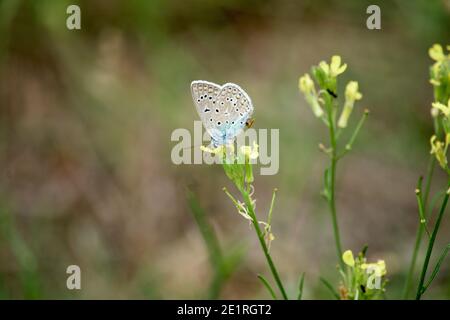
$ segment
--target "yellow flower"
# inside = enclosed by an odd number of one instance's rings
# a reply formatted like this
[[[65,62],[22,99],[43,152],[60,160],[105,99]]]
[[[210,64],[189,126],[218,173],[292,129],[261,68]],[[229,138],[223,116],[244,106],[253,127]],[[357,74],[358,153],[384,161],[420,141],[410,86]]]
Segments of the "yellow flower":
[[[336,77],[337,75],[341,74],[346,70],[347,66],[347,64],[345,64],[341,65],[341,57],[337,55],[333,55],[335,56],[332,56],[330,67],[330,74],[332,77]]]
[[[445,117],[449,117],[450,113],[450,99],[449,99],[446,107],[444,104],[437,102],[432,103],[432,107],[433,109],[441,111],[445,116]]]
[[[315,88],[314,83],[309,75],[310,74],[305,74],[305,75],[299,78],[299,88],[302,93],[307,94],[315,93]]]
[[[324,113],[318,101],[315,88],[314,83],[308,73],[303,76],[299,78],[299,88],[301,92],[305,95],[305,98],[307,102],[311,107],[313,112],[316,117],[321,117]]]
[[[438,78],[439,78],[439,73],[442,63],[442,61],[438,61],[434,63],[431,68],[431,76],[430,83],[435,86],[440,86],[441,84],[441,83]]]
[[[348,250],[343,253],[342,258],[345,264],[346,264],[351,267],[354,267],[355,263],[355,262],[352,251],[350,250]]]
[[[346,69],[347,68],[347,64],[345,64],[341,65],[341,57],[337,55],[333,55],[331,59],[331,63],[329,65],[327,62],[323,61],[319,62],[319,66],[327,76],[333,77],[337,77],[338,75],[343,73]]]
[[[441,84],[438,80],[432,79],[429,80],[429,81],[432,85],[436,86],[440,86]]]
[[[217,155],[219,157],[220,161],[230,163],[234,161],[235,159],[234,149],[234,145],[231,143],[227,145],[220,145],[216,147],[210,147],[200,146],[200,149],[204,152],[209,153],[213,155]]]
[[[259,150],[258,152],[259,147],[256,142],[257,141],[253,141],[253,146],[241,146],[240,150],[241,154],[245,156],[248,159],[253,159],[251,160],[257,159],[259,155]]]
[[[359,100],[362,98],[362,94],[358,91],[358,82],[355,81],[351,81],[347,84],[345,93],[346,99],[346,100],[350,100],[356,101],[354,100]]]
[[[319,67],[323,70],[326,75],[329,75],[330,73],[330,67],[327,62],[323,61],[322,60],[319,64]]]
[[[364,263],[361,265],[361,269],[363,270],[370,269],[374,270],[377,275],[382,276],[386,275],[387,271],[386,269],[386,265],[384,260],[379,260],[375,263]]]
[[[218,154],[223,152],[225,147],[224,145],[220,145],[220,146],[214,148],[206,147],[202,145],[200,148],[203,152],[205,152],[213,154]]]
[[[353,109],[354,103],[357,99],[358,100],[362,99],[362,95],[358,90],[358,82],[355,81],[351,81],[347,84],[345,92],[345,102],[343,110],[340,117],[338,121],[338,126],[344,129],[347,125],[347,123]]]
[[[449,139],[450,134],[446,136],[446,143],[437,140],[437,136],[433,135],[430,140],[431,148],[430,154],[434,154],[440,165],[443,169],[446,169],[447,165],[446,150],[448,145]]]
[[[433,107],[431,109],[431,115],[434,119],[435,118],[439,116],[439,110]]]
[[[377,263],[378,266],[381,270],[381,274],[384,275],[387,273],[386,265],[384,260],[378,260]]]
[[[434,44],[429,50],[429,56],[434,60],[439,62],[445,59],[445,57],[442,46],[439,44]]]
[[[450,60],[450,54],[445,54],[443,49],[440,44],[434,44],[429,50],[429,54],[432,59],[436,61],[431,68],[431,76],[430,83],[434,86],[441,86],[442,82],[447,83],[450,79],[450,73],[445,72],[441,72],[441,67],[448,69],[448,63]],[[447,50],[450,50],[450,46],[447,46]],[[448,79],[447,80],[445,74],[447,74]]]

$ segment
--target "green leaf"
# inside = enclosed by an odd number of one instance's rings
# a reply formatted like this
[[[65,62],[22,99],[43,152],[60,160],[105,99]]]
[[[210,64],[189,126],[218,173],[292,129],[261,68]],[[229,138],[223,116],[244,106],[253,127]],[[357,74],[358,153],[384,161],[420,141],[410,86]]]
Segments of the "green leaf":
[[[207,220],[205,211],[203,209],[194,193],[188,189],[186,193],[187,200],[192,214],[197,224],[204,241],[208,250],[209,258],[211,263],[214,268],[218,269],[222,261],[222,252],[216,235],[212,227]]]
[[[305,272],[303,272],[300,277],[299,280],[299,284],[298,288],[299,290],[297,298],[297,300],[301,300],[302,298],[303,292],[304,280],[305,276]]]
[[[313,66],[311,70],[313,77],[321,88],[325,88],[326,86],[326,77],[327,77],[325,73],[320,67],[314,66]]]
[[[366,255],[368,249],[368,245],[366,243],[363,247],[363,249],[361,251],[361,256],[364,258]]]
[[[320,277],[320,280],[330,292],[337,300],[340,300],[340,296],[339,295],[335,290],[331,284],[325,279],[322,277]]]
[[[274,291],[268,282],[262,275],[258,274],[257,276],[261,281],[266,288],[267,289],[274,300],[277,300],[277,298],[274,292]]]
[[[440,269],[440,267],[450,249],[450,244],[448,244],[444,249],[440,256],[436,265],[428,281],[424,286],[422,292],[422,293],[425,292],[438,273]]]
[[[235,185],[240,191],[245,189],[244,188],[244,175],[245,171],[244,166],[243,164],[231,163],[223,163],[223,167],[225,172],[227,176]]]

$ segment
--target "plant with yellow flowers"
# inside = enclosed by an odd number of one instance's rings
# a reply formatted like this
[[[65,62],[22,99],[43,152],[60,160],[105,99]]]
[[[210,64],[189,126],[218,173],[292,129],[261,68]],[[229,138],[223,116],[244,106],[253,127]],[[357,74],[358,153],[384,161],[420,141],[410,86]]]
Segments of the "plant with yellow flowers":
[[[332,221],[337,256],[338,258],[340,267],[344,269],[344,263],[342,259],[342,248],[338,222],[335,197],[336,181],[336,172],[338,161],[344,157],[352,148],[354,142],[368,114],[368,110],[364,110],[361,118],[354,129],[348,141],[343,147],[338,145],[339,139],[343,131],[347,129],[349,120],[351,116],[356,102],[362,99],[362,95],[360,91],[358,82],[354,81],[348,82],[345,88],[343,106],[339,107],[340,97],[337,92],[338,84],[338,78],[347,68],[347,64],[342,64],[340,56],[335,55],[331,59],[330,64],[324,61],[320,62],[318,66],[313,66],[311,72],[312,78],[308,73],[299,78],[299,88],[316,117],[322,120],[325,125],[328,129],[329,137],[329,147],[325,147],[324,144],[319,144],[320,149],[330,157],[330,164],[324,173],[324,187],[323,194],[329,205]]]
[[[267,219],[267,221],[261,221],[257,219],[256,210],[256,201],[254,198],[254,189],[253,185],[254,179],[252,164],[259,157],[258,146],[255,142],[252,146],[241,146],[235,156],[234,151],[234,144],[220,146],[214,149],[202,147],[202,150],[219,156],[226,175],[233,183],[239,192],[243,201],[238,200],[224,187],[224,191],[236,207],[238,213],[252,224],[254,228],[262,250],[269,266],[271,272],[282,298],[287,300],[288,296],[282,282],[277,269],[270,253],[270,244],[275,238],[272,232],[271,227],[272,214],[276,195],[276,188],[273,192],[271,203]],[[269,282],[264,276],[258,274],[258,277],[274,299],[278,298]],[[300,281],[298,298],[301,298],[304,278],[302,274]]]
[[[340,269],[341,278],[341,282],[338,295],[341,300],[374,300],[383,298],[387,281],[385,278],[387,272],[386,265],[384,260],[379,260],[374,263],[368,263],[366,257],[367,245],[355,258],[351,250],[346,250],[343,254],[342,258],[345,265],[344,269]]]
[[[435,44],[429,50],[430,57],[435,61],[430,68],[430,82],[433,87],[434,97],[434,101],[431,105],[431,113],[434,124],[434,132],[430,139],[430,156],[427,174],[425,178],[425,187],[422,189],[422,183],[424,179],[420,177],[415,191],[418,205],[419,217],[419,226],[417,232],[415,245],[408,273],[405,284],[403,297],[408,298],[409,293],[411,286],[418,254],[422,241],[423,233],[426,232],[427,236],[427,246],[426,255],[423,262],[416,294],[416,299],[420,299],[436,276],[445,257],[450,249],[450,244],[444,248],[435,265],[431,274],[427,277],[427,273],[436,239],[448,201],[450,192],[450,172],[447,159],[447,152],[450,141],[450,53],[445,54],[441,45]],[[431,184],[436,163],[448,174],[448,184],[429,201]],[[442,201],[437,218],[430,232],[429,223],[429,217],[433,211],[435,203],[442,198]],[[447,46],[447,50],[450,51],[450,46]]]

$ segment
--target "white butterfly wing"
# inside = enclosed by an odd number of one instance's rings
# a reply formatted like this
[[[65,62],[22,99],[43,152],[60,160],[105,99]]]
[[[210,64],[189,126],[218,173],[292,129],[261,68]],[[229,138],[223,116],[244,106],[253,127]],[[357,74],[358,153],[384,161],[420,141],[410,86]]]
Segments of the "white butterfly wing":
[[[232,83],[228,83],[222,86],[206,81],[192,81],[191,86],[192,96],[199,115],[207,131],[210,135],[215,145],[219,145],[232,142],[236,136],[244,130],[246,122],[250,117],[253,112],[253,106],[249,96],[246,94],[244,90],[237,85]]]
[[[247,121],[251,116],[253,112],[253,106],[250,98],[240,86],[232,83],[228,83],[223,85],[217,100],[219,104],[223,104],[227,109],[223,115],[226,128],[226,138],[227,142],[230,142],[244,130]]]
[[[218,115],[222,112],[222,108],[217,106],[217,97],[220,91],[221,86],[207,81],[198,80],[191,83],[191,91],[195,106],[197,111],[204,126],[208,133],[214,141],[220,141],[222,138],[222,134],[221,130],[217,128]]]

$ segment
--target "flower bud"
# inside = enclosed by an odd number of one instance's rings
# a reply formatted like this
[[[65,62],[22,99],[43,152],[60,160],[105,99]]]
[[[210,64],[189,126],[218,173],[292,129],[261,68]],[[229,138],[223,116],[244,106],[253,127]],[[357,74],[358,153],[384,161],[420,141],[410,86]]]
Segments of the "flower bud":
[[[332,77],[336,77],[340,74],[341,74],[346,70],[347,66],[347,64],[345,64],[341,65],[341,57],[337,55],[333,55],[331,60],[330,67],[330,76]]]
[[[432,103],[432,110],[436,110],[437,113],[442,112],[443,115],[448,118],[450,115],[450,98],[447,105],[447,106],[441,103],[437,102]]]
[[[321,117],[324,113],[318,101],[315,88],[314,83],[309,75],[310,74],[306,74],[300,78],[299,81],[299,88],[300,90],[304,95],[307,102],[311,107],[313,112],[316,117]]]
[[[447,169],[447,165],[446,150],[448,145],[449,139],[448,140],[446,136],[446,141],[445,145],[444,142],[438,141],[436,135],[433,135],[430,140],[431,149],[430,154],[434,154],[438,162],[443,169]]]
[[[351,267],[354,267],[355,263],[355,262],[352,251],[351,250],[347,250],[343,253],[342,258],[344,262],[344,263]]]
[[[356,100],[360,100],[362,98],[362,94],[358,91],[358,83],[355,81],[351,81],[347,84],[345,92],[345,102],[343,110],[338,121],[338,126],[344,129],[347,125],[347,123],[353,109],[354,103]]]
[[[445,59],[445,57],[442,46],[439,44],[434,44],[429,50],[429,55],[433,60],[437,61],[441,61]]]

